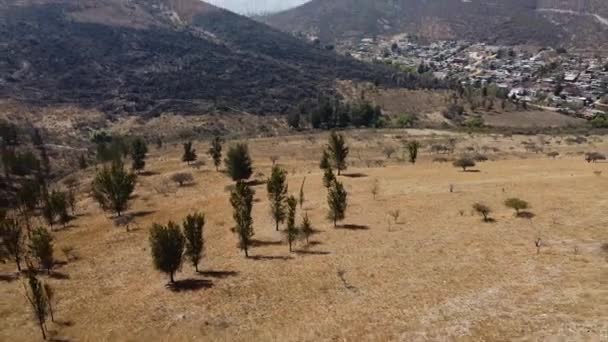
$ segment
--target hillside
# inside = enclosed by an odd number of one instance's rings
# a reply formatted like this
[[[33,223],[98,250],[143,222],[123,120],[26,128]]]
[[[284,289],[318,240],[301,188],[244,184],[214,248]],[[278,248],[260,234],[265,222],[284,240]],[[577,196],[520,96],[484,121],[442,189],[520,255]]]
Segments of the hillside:
[[[390,80],[391,74],[371,66],[319,49],[260,23],[196,0],[84,0],[24,0],[20,1],[0,1],[0,46],[9,53],[0,60],[0,98],[17,100],[40,105],[71,103],[84,107],[100,109],[107,113],[132,113],[153,115],[164,112],[198,113],[212,111],[244,111],[258,114],[283,113],[303,99],[316,97],[320,91],[332,92],[334,79],[371,80]]]
[[[327,41],[383,35],[391,35],[406,32],[431,40],[442,39],[462,39],[509,44],[531,44],[559,46],[563,45],[590,48],[606,47],[608,43],[608,21],[603,20],[608,14],[608,8],[602,1],[588,0],[540,0],[536,1],[518,0],[497,1],[493,0],[438,0],[434,1],[414,0],[381,0],[377,1],[355,0],[338,0],[332,1],[314,0],[297,8],[279,13],[264,19],[268,24],[289,32],[301,32],[317,36],[322,40]]]

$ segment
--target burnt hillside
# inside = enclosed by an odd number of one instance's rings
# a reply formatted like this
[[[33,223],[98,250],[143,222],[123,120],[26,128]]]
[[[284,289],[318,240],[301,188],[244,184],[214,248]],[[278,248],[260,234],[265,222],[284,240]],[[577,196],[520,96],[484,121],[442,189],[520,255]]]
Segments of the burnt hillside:
[[[133,112],[151,115],[166,111],[197,113],[212,110],[240,110],[258,114],[283,113],[303,99],[316,97],[320,91],[331,93],[335,79],[345,79],[390,82],[393,75],[388,71],[319,49],[260,23],[195,0],[155,0],[149,1],[93,0],[25,0],[17,2],[0,2],[0,45],[9,53],[0,57],[0,96],[40,104],[71,103],[100,108],[109,113]]]

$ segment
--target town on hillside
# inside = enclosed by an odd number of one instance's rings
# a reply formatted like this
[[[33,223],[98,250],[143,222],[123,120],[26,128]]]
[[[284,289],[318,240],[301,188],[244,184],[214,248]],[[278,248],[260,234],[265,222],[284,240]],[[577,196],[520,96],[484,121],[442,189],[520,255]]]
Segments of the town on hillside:
[[[419,43],[416,38],[408,35],[401,35],[391,38],[364,38],[354,43],[347,43],[336,48],[339,52],[348,54],[357,59],[388,64],[401,70],[423,74],[427,73],[439,79],[454,79],[464,86],[482,87],[493,85],[507,94],[511,99],[520,101],[546,109],[591,120],[598,115],[606,115],[608,111],[608,57],[589,54],[580,54],[569,52],[564,49],[541,48],[536,50],[461,41],[439,41],[428,44]]]

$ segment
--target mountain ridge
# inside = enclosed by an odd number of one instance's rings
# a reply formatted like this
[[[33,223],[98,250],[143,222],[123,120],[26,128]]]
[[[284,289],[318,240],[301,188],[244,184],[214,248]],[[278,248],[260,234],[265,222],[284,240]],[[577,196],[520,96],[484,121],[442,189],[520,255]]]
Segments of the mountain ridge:
[[[503,1],[489,0],[438,0],[431,2],[424,0],[379,0],[371,2],[364,0],[336,0],[329,2],[321,0],[313,0],[303,5],[262,19],[270,25],[288,32],[297,32],[319,37],[322,41],[336,41],[381,35],[391,35],[405,33],[410,33],[429,40],[445,40],[460,39],[510,45],[525,44],[557,46],[569,46],[583,48],[595,47],[604,48],[608,47],[608,27],[600,19],[608,17],[608,6],[597,0],[540,0],[533,2],[522,0],[507,0]],[[551,13],[542,9],[575,10],[575,13]],[[599,19],[583,14],[589,13],[599,16]],[[585,4],[578,6],[571,3]]]

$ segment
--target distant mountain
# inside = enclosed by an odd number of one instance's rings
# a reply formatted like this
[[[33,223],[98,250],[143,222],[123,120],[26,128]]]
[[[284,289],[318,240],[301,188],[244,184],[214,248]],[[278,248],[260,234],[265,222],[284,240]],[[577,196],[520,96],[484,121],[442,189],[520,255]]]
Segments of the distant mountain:
[[[0,98],[10,98],[38,104],[74,103],[82,106],[99,108],[110,113],[128,112],[154,115],[166,111],[199,113],[211,110],[242,111],[261,114],[285,112],[305,99],[314,98],[322,91],[332,92],[335,79],[345,79],[390,82],[393,75],[387,71],[310,45],[289,35],[247,18],[196,0],[0,0],[0,45],[5,53],[0,56]]]
[[[319,37],[322,41],[333,41],[346,39],[405,33],[411,33],[430,40],[445,39],[462,39],[510,44],[533,44],[559,46],[574,46],[593,49],[608,46],[608,1],[604,0],[372,0],[313,0],[301,6],[264,18],[267,23],[284,31],[305,33]]]

